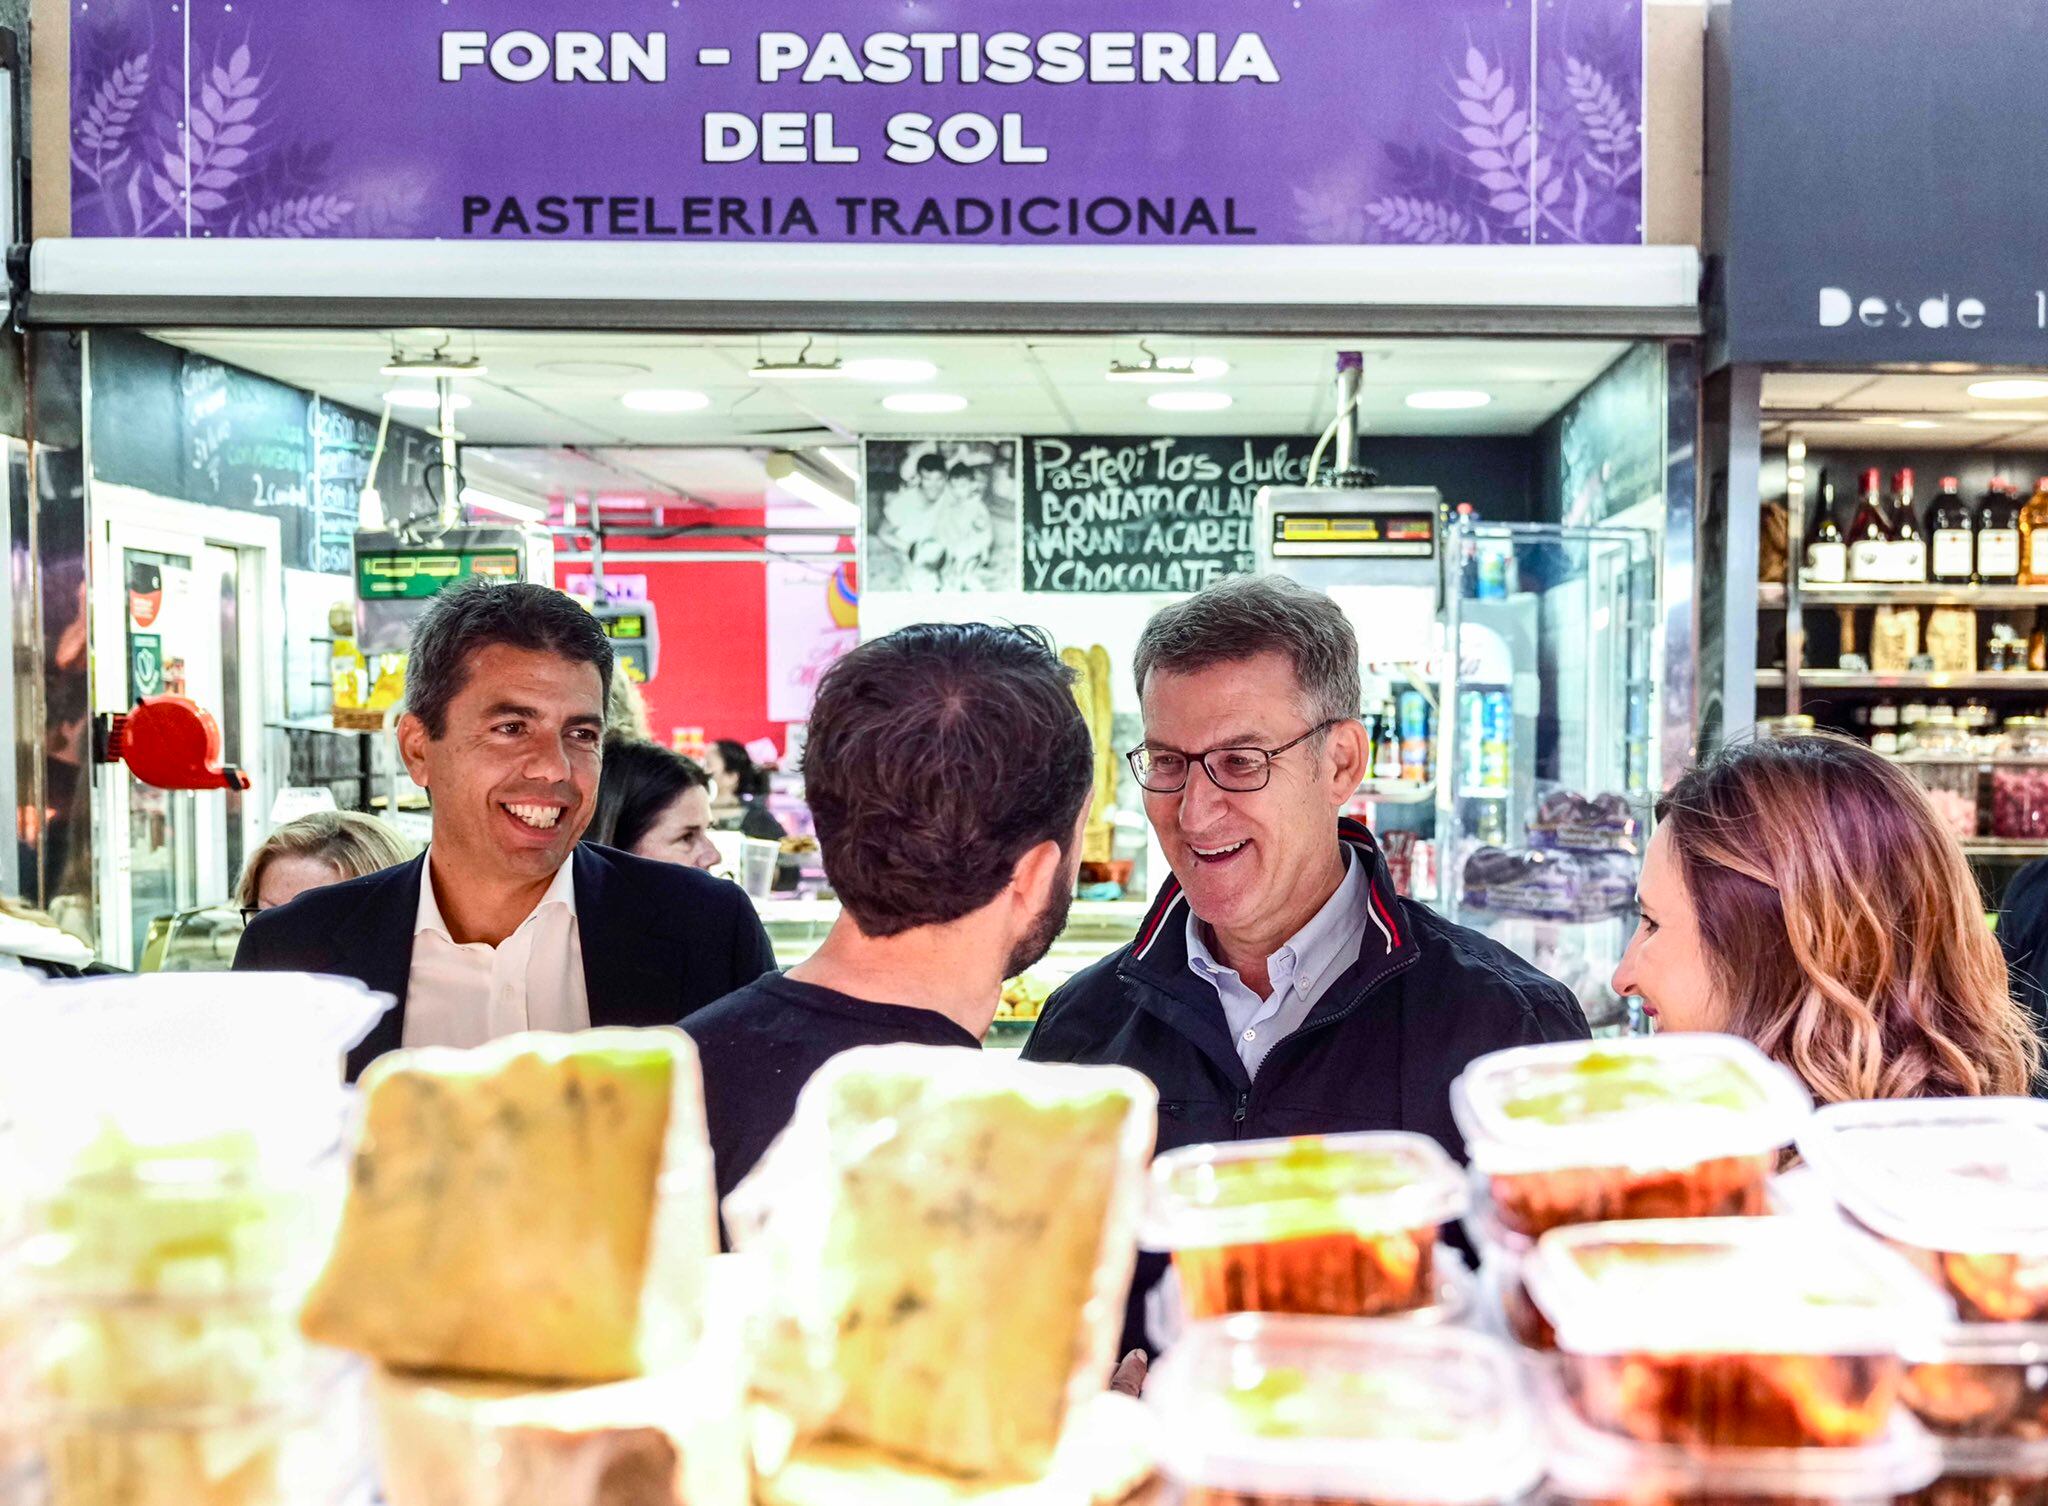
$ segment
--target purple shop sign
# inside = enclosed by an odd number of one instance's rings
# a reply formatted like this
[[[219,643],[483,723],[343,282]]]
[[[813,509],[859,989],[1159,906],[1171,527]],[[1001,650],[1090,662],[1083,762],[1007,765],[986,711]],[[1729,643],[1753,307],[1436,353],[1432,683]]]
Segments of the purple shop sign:
[[[72,230],[82,236],[170,236],[1122,243],[1640,243],[1643,224],[1643,0],[1010,0],[392,0],[72,0]]]

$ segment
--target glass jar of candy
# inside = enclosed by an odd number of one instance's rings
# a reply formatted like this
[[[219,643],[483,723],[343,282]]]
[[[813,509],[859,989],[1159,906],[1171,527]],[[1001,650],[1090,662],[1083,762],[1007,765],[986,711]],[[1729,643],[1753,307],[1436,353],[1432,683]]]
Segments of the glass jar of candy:
[[[1913,752],[1907,756],[1907,766],[1947,828],[1958,838],[1967,839],[1979,835],[1978,779],[1979,765],[1972,737],[1957,724],[1951,711],[1946,717],[1937,715],[1917,728]]]
[[[2008,718],[1999,751],[2000,762],[1993,770],[1993,834],[2001,838],[2048,838],[2048,719],[2037,717]]]

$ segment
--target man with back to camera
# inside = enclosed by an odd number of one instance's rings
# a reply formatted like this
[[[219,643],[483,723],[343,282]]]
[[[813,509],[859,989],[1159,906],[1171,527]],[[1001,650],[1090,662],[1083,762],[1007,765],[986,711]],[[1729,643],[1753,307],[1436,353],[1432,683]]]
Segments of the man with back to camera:
[[[374,1058],[399,1046],[473,1046],[517,1031],[667,1024],[774,968],[773,952],[751,903],[740,888],[701,872],[578,842],[594,814],[612,657],[610,644],[589,612],[565,594],[537,585],[476,579],[435,596],[413,629],[398,746],[413,780],[433,796],[433,835],[425,855],[370,876],[310,892],[252,920],[234,960],[236,970],[306,971],[352,977],[397,1000],[347,1062],[350,1081]]]
[[[1510,1046],[1586,1037],[1589,1029],[1572,994],[1498,944],[1398,895],[1372,834],[1339,814],[1364,779],[1369,755],[1360,721],[1359,652],[1353,628],[1330,597],[1277,577],[1236,577],[1159,611],[1142,632],[1135,659],[1145,739],[1128,757],[1171,873],[1130,944],[1075,976],[1049,999],[1023,1055],[1041,1061],[1126,1064],[1150,1076],[1161,1096],[1158,1151],[1204,1142],[1368,1130],[1424,1132],[1462,1160],[1463,1145],[1449,1111],[1449,1085],[1473,1058]],[[1125,1348],[1144,1346],[1157,1327],[1147,1300],[1168,1262],[1142,1253],[1126,1322]]]
[[[818,952],[785,975],[765,976],[683,1022],[699,1049],[718,1194],[723,1201],[791,1118],[800,1089],[826,1060],[857,1045],[912,1043],[978,1049],[996,1011],[1003,983],[1043,957],[1066,923],[1093,781],[1092,742],[1071,689],[1072,673],[1033,630],[967,623],[914,625],[857,647],[825,673],[812,708],[803,765],[806,796],[841,913]]]

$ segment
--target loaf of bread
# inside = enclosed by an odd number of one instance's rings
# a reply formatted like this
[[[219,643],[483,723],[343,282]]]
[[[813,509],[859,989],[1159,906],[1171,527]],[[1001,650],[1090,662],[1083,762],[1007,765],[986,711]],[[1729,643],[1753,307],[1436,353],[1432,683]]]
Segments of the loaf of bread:
[[[834,1059],[806,1086],[790,1128],[726,1204],[728,1226],[741,1250],[762,1260],[770,1333],[756,1346],[757,1386],[793,1419],[799,1436],[871,1446],[910,1464],[968,1478],[1028,1481],[1045,1473],[1071,1410],[1106,1386],[1134,1259],[1140,1189],[1152,1142],[1156,1096],[1145,1079],[1123,1068],[1049,1066],[937,1046],[859,1047]]]
[[[402,1368],[541,1381],[604,1382],[679,1362],[696,1334],[705,1264],[716,1245],[712,1185],[696,1050],[681,1031],[604,1029],[573,1035],[519,1034],[477,1049],[398,1051],[375,1062],[362,1079],[363,1113],[341,1225],[330,1258],[300,1316],[306,1337]]]

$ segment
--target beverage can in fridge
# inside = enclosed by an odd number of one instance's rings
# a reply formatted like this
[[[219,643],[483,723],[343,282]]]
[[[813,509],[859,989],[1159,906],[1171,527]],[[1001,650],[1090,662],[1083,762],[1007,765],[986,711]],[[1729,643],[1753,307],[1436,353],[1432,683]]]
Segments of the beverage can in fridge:
[[[1428,701],[1418,690],[1408,690],[1401,693],[1398,704],[1398,715],[1400,746],[1400,778],[1418,783],[1427,779],[1430,759]]]
[[[1505,541],[1481,541],[1478,547],[1477,600],[1505,600],[1511,592],[1512,555],[1510,547]]]
[[[1483,695],[1480,752],[1480,787],[1492,789],[1507,788],[1511,782],[1511,754],[1513,738],[1513,712],[1511,698],[1504,691],[1489,691]]]
[[[1475,691],[1463,692],[1460,699],[1459,763],[1458,778],[1460,786],[1467,789],[1482,787],[1484,778],[1483,746],[1485,739],[1485,719],[1482,693]]]

